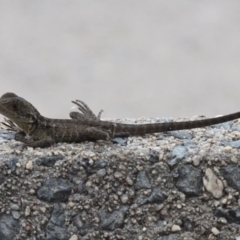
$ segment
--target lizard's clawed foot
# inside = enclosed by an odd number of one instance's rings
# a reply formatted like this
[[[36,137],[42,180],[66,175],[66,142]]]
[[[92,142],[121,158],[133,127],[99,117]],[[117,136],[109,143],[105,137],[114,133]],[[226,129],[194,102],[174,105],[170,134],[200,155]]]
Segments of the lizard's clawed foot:
[[[81,113],[77,112],[72,112],[70,113],[70,117],[74,119],[79,119],[79,120],[88,118],[96,120],[100,120],[102,112],[104,111],[102,109],[98,114],[98,116],[95,115],[87,105],[87,103],[86,105],[83,101],[77,100],[75,101],[73,101],[71,102],[77,105],[80,112]]]
[[[18,126],[13,123],[14,122],[9,119],[5,118],[4,119],[5,122],[1,122],[1,124],[5,126],[7,130],[15,132],[20,132],[21,130]]]
[[[25,137],[26,139],[26,135],[22,130],[21,132],[17,132],[15,135],[15,138],[13,138],[17,141],[24,142],[25,143],[26,142]]]

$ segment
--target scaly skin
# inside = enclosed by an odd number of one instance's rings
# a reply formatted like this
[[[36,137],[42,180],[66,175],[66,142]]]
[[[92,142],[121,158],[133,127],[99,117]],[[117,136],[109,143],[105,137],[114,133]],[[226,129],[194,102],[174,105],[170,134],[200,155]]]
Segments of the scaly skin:
[[[97,117],[84,102],[77,100],[72,102],[77,105],[80,112],[71,112],[69,116],[73,119],[50,119],[42,116],[31,103],[13,93],[5,93],[0,99],[0,113],[9,119],[5,125],[12,130],[17,131],[15,139],[24,143],[29,146],[36,147],[47,147],[58,142],[81,142],[87,140],[109,140],[114,137],[119,136],[134,136],[160,132],[188,129],[199,128],[234,120],[240,118],[240,112],[219,117],[193,121],[145,124],[123,124],[100,120],[101,110]],[[27,134],[31,138],[26,138]]]

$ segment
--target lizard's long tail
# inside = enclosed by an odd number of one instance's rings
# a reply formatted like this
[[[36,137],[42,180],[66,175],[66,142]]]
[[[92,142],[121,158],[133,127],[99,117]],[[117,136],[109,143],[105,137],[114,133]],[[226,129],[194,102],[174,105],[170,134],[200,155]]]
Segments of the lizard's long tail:
[[[129,135],[141,135],[151,133],[170,131],[188,129],[199,128],[208,126],[222,123],[234,120],[240,118],[240,112],[236,112],[238,113],[235,113],[218,117],[199,120],[192,121],[172,122],[161,123],[145,124],[123,124],[117,123],[115,126],[115,135],[120,135],[125,133]]]

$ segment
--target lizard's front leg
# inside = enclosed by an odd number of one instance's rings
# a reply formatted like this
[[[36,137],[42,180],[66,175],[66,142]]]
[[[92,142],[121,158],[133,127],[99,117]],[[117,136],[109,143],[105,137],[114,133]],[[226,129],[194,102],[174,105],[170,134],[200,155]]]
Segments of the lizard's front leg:
[[[34,140],[30,138],[30,139],[26,137],[26,133],[23,131],[16,125],[10,120],[5,118],[5,122],[2,122],[2,123],[7,129],[8,130],[15,132],[16,132],[15,135],[14,139],[17,141],[18,141],[22,142],[28,146],[33,147],[39,147],[43,148],[44,147],[48,147],[54,144],[54,140],[48,137],[46,139],[34,141]]]
[[[54,144],[54,140],[50,138],[51,137],[45,139],[34,141],[34,140],[30,138],[30,139],[25,136],[27,135],[23,132],[17,132],[15,135],[15,140],[18,141],[22,142],[28,146],[33,148],[38,147],[42,148],[52,146],[50,145]]]

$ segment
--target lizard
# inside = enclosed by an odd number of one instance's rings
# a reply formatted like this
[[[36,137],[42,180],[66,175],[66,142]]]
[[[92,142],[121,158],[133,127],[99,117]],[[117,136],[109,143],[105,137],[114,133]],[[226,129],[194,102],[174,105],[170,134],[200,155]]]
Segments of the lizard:
[[[128,136],[137,136],[147,134],[163,132],[169,131],[199,128],[222,123],[240,118],[240,112],[235,113],[218,117],[204,119],[191,121],[179,121],[154,123],[136,124],[127,124],[101,120],[101,110],[97,117],[83,101],[77,100],[72,102],[77,105],[80,112],[70,112],[70,119],[52,119],[42,116],[32,104],[26,100],[13,93],[9,92],[2,95],[0,99],[0,114],[4,115],[7,119],[3,124],[11,130],[16,131],[15,140],[23,142],[26,145],[32,147],[48,147],[57,142],[82,142],[88,140],[110,140],[115,137]]]

